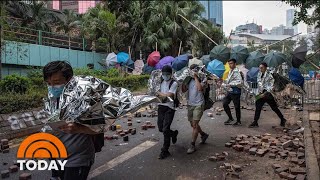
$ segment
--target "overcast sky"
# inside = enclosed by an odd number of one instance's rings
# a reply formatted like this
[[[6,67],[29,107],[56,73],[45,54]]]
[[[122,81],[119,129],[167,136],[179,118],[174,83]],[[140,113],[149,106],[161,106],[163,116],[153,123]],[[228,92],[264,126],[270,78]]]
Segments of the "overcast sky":
[[[286,10],[294,8],[285,3],[280,1],[223,1],[223,30],[227,36],[230,34],[231,29],[235,30],[236,26],[245,24],[247,20],[250,24],[253,21],[259,25],[262,25],[262,29],[266,28],[270,30],[273,27],[279,26],[281,24],[286,25]],[[298,26],[298,32],[306,33],[306,25],[301,23]]]

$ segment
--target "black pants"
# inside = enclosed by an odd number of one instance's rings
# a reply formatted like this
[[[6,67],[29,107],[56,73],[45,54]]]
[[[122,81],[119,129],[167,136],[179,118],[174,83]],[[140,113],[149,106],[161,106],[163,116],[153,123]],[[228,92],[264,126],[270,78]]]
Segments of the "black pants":
[[[258,99],[255,104],[256,107],[254,119],[255,122],[259,122],[257,121],[259,120],[262,108],[265,103],[268,103],[271,108],[278,116],[281,120],[284,120],[284,116],[283,115],[279,109],[275,100],[271,93],[266,93],[266,95],[262,98]]]
[[[171,138],[174,134],[174,133],[170,128],[171,125],[174,117],[175,112],[176,111],[166,106],[163,106],[159,105],[158,108],[158,119],[157,123],[159,131],[163,133],[164,137],[164,142],[161,151],[168,151],[168,150],[170,146]]]
[[[62,180],[86,180],[88,176],[91,166],[83,166],[81,167],[65,167],[63,171],[62,170],[56,171],[57,170],[52,170],[52,177],[53,177],[57,178],[58,177]]]
[[[233,119],[229,105],[232,99],[232,101],[233,101],[236,112],[237,121],[240,122],[241,117],[240,102],[240,98],[241,94],[234,94],[228,93],[226,97],[223,100],[223,106],[225,111],[229,118],[229,119]]]

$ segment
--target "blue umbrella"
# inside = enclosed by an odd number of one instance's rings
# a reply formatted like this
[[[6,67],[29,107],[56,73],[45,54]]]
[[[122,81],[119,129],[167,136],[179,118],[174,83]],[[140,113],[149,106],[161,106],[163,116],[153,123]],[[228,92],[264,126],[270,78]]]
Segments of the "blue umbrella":
[[[179,71],[180,70],[188,65],[189,58],[188,54],[185,54],[181,55],[175,58],[173,62],[172,63],[172,67],[175,71]]]
[[[117,55],[117,62],[122,65],[127,63],[127,62],[129,59],[129,54],[124,52],[119,52]]]
[[[208,63],[208,65],[207,70],[211,73],[216,75],[220,78],[222,78],[223,74],[225,70],[225,68],[224,64],[220,61],[216,59],[214,59],[214,60]]]
[[[250,82],[256,83],[257,81],[257,77],[259,70],[259,68],[257,67],[252,67],[247,73],[247,81]]]
[[[304,83],[304,77],[302,76],[300,71],[296,68],[292,67],[289,71],[288,73],[289,77],[290,80],[295,84],[301,87],[303,87]]]

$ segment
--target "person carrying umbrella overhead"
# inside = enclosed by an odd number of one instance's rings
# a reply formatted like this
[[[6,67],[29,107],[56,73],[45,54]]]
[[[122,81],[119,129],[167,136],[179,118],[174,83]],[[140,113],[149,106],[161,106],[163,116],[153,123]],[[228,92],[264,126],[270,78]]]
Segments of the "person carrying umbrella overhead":
[[[277,114],[281,121],[280,126],[284,127],[286,122],[286,120],[283,115],[279,109],[277,104],[272,94],[271,94],[274,89],[274,81],[275,81],[272,75],[268,70],[267,72],[267,64],[264,62],[262,62],[259,67],[259,71],[257,79],[258,85],[258,94],[255,99],[257,99],[255,104],[256,108],[254,117],[254,121],[249,125],[249,128],[253,128],[258,127],[258,121],[260,117],[261,111],[264,104],[264,103],[268,103],[272,110]]]
[[[243,78],[242,78],[240,70],[236,67],[236,60],[231,58],[228,62],[230,69],[229,73],[227,78],[222,85],[227,91],[227,95],[226,96],[223,100],[223,106],[225,111],[229,118],[226,122],[223,123],[226,125],[231,125],[231,122],[234,121],[231,112],[229,105],[231,101],[232,100],[234,104],[236,112],[237,121],[232,125],[241,125],[241,116],[240,103],[241,89],[243,82]]]

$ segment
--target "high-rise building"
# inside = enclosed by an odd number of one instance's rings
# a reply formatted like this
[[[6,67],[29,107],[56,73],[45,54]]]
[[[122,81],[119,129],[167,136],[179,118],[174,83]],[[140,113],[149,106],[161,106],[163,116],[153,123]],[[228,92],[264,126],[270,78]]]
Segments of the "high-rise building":
[[[77,13],[81,14],[86,12],[90,7],[94,7],[101,1],[96,0],[88,1],[71,1],[57,0],[53,0],[51,1],[47,1],[48,7],[49,8],[55,9],[58,10],[62,10],[67,9],[72,10]]]
[[[205,12],[202,13],[202,17],[206,18],[207,19],[213,23],[215,25],[222,28],[223,26],[223,4],[222,0],[216,1],[211,1],[207,0],[209,1],[199,1],[204,7],[205,8]]]
[[[298,34],[298,27],[297,25],[293,26],[292,23],[293,23],[295,10],[293,9],[288,9],[286,12],[286,27],[289,28],[293,28],[294,30],[294,34]]]

